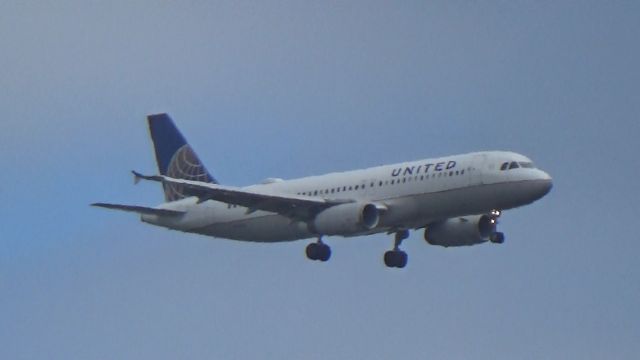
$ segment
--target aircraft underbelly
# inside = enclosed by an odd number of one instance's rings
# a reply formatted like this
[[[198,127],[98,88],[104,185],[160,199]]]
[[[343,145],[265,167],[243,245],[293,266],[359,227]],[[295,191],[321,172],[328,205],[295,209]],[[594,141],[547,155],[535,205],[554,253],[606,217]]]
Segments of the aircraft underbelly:
[[[518,183],[503,183],[485,184],[469,187],[447,190],[391,199],[383,200],[390,210],[381,220],[381,226],[391,228],[400,227],[415,228],[424,226],[431,222],[458,216],[484,214],[496,209],[505,210],[521,206],[529,203],[534,200],[528,195],[527,188],[528,184],[524,182]]]
[[[306,224],[299,222],[292,222],[291,219],[275,214],[266,214],[261,216],[215,224],[193,231],[194,232],[215,237],[254,242],[283,242],[313,237],[316,236],[308,231]]]
[[[384,203],[389,209],[381,218],[378,228],[361,234],[371,234],[398,228],[420,228],[431,222],[453,217],[486,213],[494,209],[503,210],[523,205],[530,202],[524,195],[526,184],[520,183],[497,183],[481,185],[388,199],[374,200],[368,201]],[[283,242],[315,237],[317,235],[310,232],[305,222],[293,221],[286,217],[275,214],[264,212],[258,216],[230,220],[191,229],[185,231],[222,238],[255,242]],[[358,236],[358,234],[353,234],[349,236]]]

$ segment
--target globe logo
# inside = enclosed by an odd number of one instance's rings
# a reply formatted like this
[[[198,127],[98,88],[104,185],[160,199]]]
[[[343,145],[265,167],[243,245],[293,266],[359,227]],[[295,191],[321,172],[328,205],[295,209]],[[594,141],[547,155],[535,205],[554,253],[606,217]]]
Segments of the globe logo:
[[[194,152],[187,143],[175,152],[169,164],[167,171],[167,176],[173,178],[197,181],[206,182],[211,182],[211,179],[207,171]],[[165,196],[168,201],[175,201],[190,196],[185,193],[185,186],[178,184],[174,184],[164,183]]]

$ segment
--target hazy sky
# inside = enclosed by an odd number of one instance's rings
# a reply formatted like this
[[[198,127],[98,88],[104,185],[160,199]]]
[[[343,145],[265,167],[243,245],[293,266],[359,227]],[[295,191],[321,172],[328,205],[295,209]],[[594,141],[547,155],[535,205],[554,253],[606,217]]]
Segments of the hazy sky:
[[[3,1],[0,5],[0,212],[0,359],[284,359],[426,359],[637,359],[640,354],[640,240],[638,236],[640,153],[640,3],[633,1],[444,1],[294,1],[288,2],[146,1]],[[276,244],[252,244],[178,233],[141,224],[135,216],[88,207],[95,200],[156,206],[163,199],[159,186],[147,183],[133,186],[129,171],[154,172],[155,164],[145,122],[146,114],[169,111],[213,175],[224,184],[245,185],[273,176],[287,178],[477,150],[506,149],[526,154],[555,178],[553,192],[532,206],[506,212],[500,222],[506,244],[446,249],[427,245],[419,231],[403,243],[410,262],[403,271],[385,268],[381,255],[392,246],[392,237],[383,235],[351,239],[327,238],[334,255],[328,263],[309,262],[303,254],[307,241]]]

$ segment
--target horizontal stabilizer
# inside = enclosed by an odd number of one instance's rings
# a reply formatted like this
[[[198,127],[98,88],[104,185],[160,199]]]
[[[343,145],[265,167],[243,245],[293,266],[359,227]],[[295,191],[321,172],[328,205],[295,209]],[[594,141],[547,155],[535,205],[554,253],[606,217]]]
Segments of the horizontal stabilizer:
[[[139,206],[127,205],[116,204],[102,203],[94,203],[90,205],[93,206],[116,210],[118,210],[150,215],[167,216],[177,216],[182,215],[185,213],[182,211],[166,209],[162,209]]]

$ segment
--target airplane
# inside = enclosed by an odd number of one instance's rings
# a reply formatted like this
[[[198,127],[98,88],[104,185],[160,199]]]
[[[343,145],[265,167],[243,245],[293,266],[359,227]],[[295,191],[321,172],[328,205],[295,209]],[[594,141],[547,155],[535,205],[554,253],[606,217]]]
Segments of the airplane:
[[[168,115],[162,113],[147,116],[150,133],[154,147],[159,175],[144,175],[133,171],[135,184],[142,180],[159,182],[163,188],[166,202],[154,207],[104,203],[90,204],[97,207],[138,213],[142,222],[175,230],[234,240],[271,243],[315,238],[304,250],[310,260],[325,262],[331,258],[331,249],[322,239],[326,236],[354,237],[381,233],[394,234],[394,247],[383,254],[384,265],[393,268],[405,268],[409,256],[399,247],[410,231],[423,229],[427,244],[448,247],[468,246],[489,242],[499,244],[504,242],[506,236],[497,230],[498,219],[503,211],[529,204],[545,196],[552,189],[552,177],[536,167],[528,157],[509,151],[487,151],[420,160],[288,180],[269,178],[256,185],[237,187],[220,184],[205,167]]]

